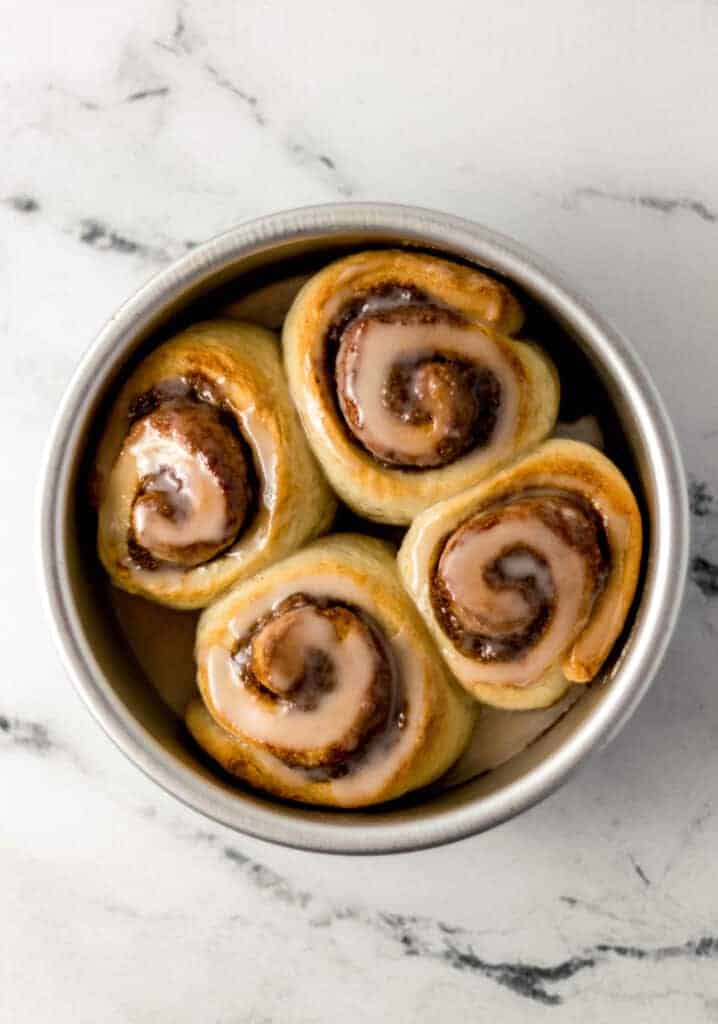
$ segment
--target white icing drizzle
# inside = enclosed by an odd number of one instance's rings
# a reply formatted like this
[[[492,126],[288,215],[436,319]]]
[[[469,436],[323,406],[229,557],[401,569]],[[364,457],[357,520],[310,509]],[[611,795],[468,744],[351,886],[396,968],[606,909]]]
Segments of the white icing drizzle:
[[[340,743],[356,723],[358,710],[371,699],[371,689],[376,663],[374,652],[367,649],[367,638],[354,626],[340,638],[329,619],[310,606],[294,614],[294,620],[274,651],[267,677],[261,679],[279,694],[288,695],[302,670],[305,652],[313,648],[322,651],[334,664],[335,688],[321,696],[315,708],[304,709],[264,698],[247,686],[237,665],[225,648],[216,647],[209,653],[208,670],[210,699],[224,722],[230,723],[236,733],[252,740],[295,751],[329,747]]]
[[[532,608],[518,588],[495,588],[485,578],[485,569],[496,562],[505,570],[506,562],[514,578],[529,577],[536,582],[543,596],[553,600],[553,611],[550,621],[538,640],[527,645],[523,654],[507,662],[478,663],[473,677],[478,681],[525,687],[539,681],[549,668],[571,644],[585,623],[584,596],[590,584],[585,558],[538,518],[517,520],[500,520],[493,526],[466,534],[442,559],[442,577],[458,608],[462,624],[467,630],[486,632],[497,637],[514,631],[529,623]],[[543,565],[527,551],[501,556],[501,552],[513,547],[535,549],[545,561]]]
[[[446,533],[444,506],[448,503],[439,503],[425,513],[410,549],[401,553],[402,572],[422,611],[440,633],[439,644],[445,660],[454,673],[466,682],[491,683],[498,680],[488,678],[485,666],[461,652],[444,633],[436,618],[431,597],[431,579],[424,567],[431,565],[436,550]],[[625,550],[630,528],[629,522],[621,507],[611,501],[600,479],[584,478],[579,482],[570,472],[545,472],[538,470],[521,477],[509,486],[496,489],[491,500],[498,501],[513,493],[516,487],[556,495],[578,493],[593,504],[601,516],[612,555],[611,574],[620,571],[620,553]],[[576,642],[583,658],[590,663],[603,648],[606,635],[615,636],[625,613],[620,601],[597,600]],[[450,501],[457,506],[461,503],[461,496]]]
[[[197,647],[197,661],[208,677],[208,693],[204,694],[207,707],[221,726],[227,728],[245,712],[238,707],[245,699],[246,689],[240,685],[239,675],[232,663],[231,653],[238,639],[246,635],[258,620],[294,594],[303,594],[317,601],[326,600],[362,609],[367,607],[367,593],[361,586],[344,575],[326,573],[319,577],[299,575],[267,588],[253,599],[251,606],[243,608],[234,614],[219,642]],[[400,682],[404,711],[404,720],[400,729],[390,724],[387,729],[379,732],[358,750],[347,775],[322,782],[329,794],[339,800],[369,800],[380,795],[411,754],[425,718],[427,695],[424,660],[420,652],[410,645],[401,630],[383,637],[394,661],[396,677]],[[304,786],[311,779],[306,769],[289,765],[260,745],[255,747],[255,758],[280,782],[294,786]],[[326,735],[317,733],[323,726],[323,717],[315,718],[313,712],[298,712],[288,715],[290,732],[307,740],[309,746],[322,747],[327,745]],[[341,680],[342,700],[347,708],[356,708],[363,691],[363,676],[350,664],[349,677]],[[305,716],[314,724],[306,729],[299,720]]]
[[[185,547],[202,542],[219,542],[224,538],[227,525],[226,497],[218,480],[208,467],[201,453],[188,450],[176,438],[166,437],[146,421],[138,438],[129,448],[129,453],[135,461],[138,478],[155,477],[150,489],[164,492],[175,514],[172,518],[162,515],[154,506],[141,502],[135,505],[132,519],[136,540],[150,551],[162,546]]]
[[[407,423],[384,404],[383,396],[392,368],[401,362],[414,363],[438,353],[492,371],[498,379],[501,387],[501,399],[496,424],[490,442],[482,448],[494,458],[508,448],[517,415],[518,397],[516,383],[494,341],[480,326],[464,327],[443,321],[430,324],[418,324],[369,320],[362,328],[355,342],[361,346],[361,354],[354,372],[347,377],[346,386],[347,397],[355,408],[362,431],[376,446],[397,451],[410,457],[417,457],[433,450],[450,435],[453,428],[451,397],[442,381],[426,374],[419,368],[414,379],[419,404],[430,414],[425,423]]]
[[[246,559],[251,557],[265,544],[266,538],[273,525],[279,481],[278,454],[275,435],[261,413],[253,405],[234,411],[240,423],[243,436],[251,451],[259,485],[259,507],[251,523],[242,531],[233,545],[223,553],[223,557]],[[113,469],[108,486],[113,497],[105,502],[105,507],[117,510],[130,508],[141,479],[136,456],[125,448],[120,453]],[[128,558],[127,569],[139,579],[146,577],[168,588],[182,585],[185,569],[163,563],[151,570],[137,565]],[[109,525],[118,545],[122,543],[126,528],[121,515],[114,513]],[[201,572],[207,567],[200,565],[192,571]]]
[[[551,599],[554,595],[553,582],[549,568],[528,551],[515,550],[501,557],[498,563],[503,574],[508,580],[519,580],[531,577],[538,588],[540,595],[547,600]]]

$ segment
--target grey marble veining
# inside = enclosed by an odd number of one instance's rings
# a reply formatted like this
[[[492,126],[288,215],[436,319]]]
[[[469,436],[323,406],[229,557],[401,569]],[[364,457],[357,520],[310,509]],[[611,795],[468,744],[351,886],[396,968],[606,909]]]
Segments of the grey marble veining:
[[[718,4],[684,0],[553,6],[449,0],[440,7],[370,0],[351,12],[343,5],[134,0],[101,8],[33,0],[4,18],[0,96],[0,326],[5,368],[0,376],[2,585],[0,718],[1,1020],[80,1022],[212,1021],[228,1024],[395,1020],[718,1021],[718,888],[715,883],[718,686],[718,345],[718,140],[710,117],[717,104]],[[489,834],[447,848],[399,857],[353,860],[295,853],[237,836],[175,804],[121,757],[90,719],[65,679],[46,629],[34,564],[33,499],[44,441],[65,383],[98,328],[138,285],[199,241],[243,219],[290,207],[346,197],[415,203],[473,217],[530,245],[560,267],[631,340],[649,365],[674,417],[689,471],[693,534],[689,585],[681,620],[663,669],[647,698],[622,734],[549,801]]]
[[[718,222],[718,212],[708,207],[703,201],[686,197],[665,196],[650,194],[639,194],[610,192],[591,186],[584,186],[574,190],[566,200],[566,205],[569,209],[576,206],[583,200],[603,200],[621,203],[626,203],[663,214],[671,214],[677,212],[686,212],[692,214],[709,223],[713,224]]]

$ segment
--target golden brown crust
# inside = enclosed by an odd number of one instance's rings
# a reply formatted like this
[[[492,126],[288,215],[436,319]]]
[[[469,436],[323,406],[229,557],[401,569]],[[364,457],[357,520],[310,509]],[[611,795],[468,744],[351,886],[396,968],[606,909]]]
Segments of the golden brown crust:
[[[98,552],[115,585],[128,591],[177,608],[200,608],[233,584],[283,556],[328,528],[337,504],[307,444],[286,387],[276,340],[270,332],[256,326],[225,320],[215,320],[195,325],[151,352],[125,383],[110,413],[96,456],[93,485],[98,499]],[[187,569],[142,570],[134,563],[128,550],[129,523],[137,482],[130,473],[116,471],[135,402],[165,381],[197,377],[210,383],[213,391],[236,417],[253,462],[260,492],[252,519],[244,524],[231,548],[209,562]]]
[[[500,707],[520,709],[546,707],[558,700],[573,682],[585,683],[596,677],[622,629],[632,603],[638,579],[642,545],[642,529],[640,513],[634,496],[624,477],[608,458],[587,444],[567,440],[548,441],[490,479],[425,511],[412,525],[403,542],[398,559],[400,573],[447,662],[459,681],[479,700]],[[521,495],[545,491],[576,496],[591,505],[601,519],[610,560],[588,620],[561,659],[534,685],[519,686],[491,683],[483,666],[481,672],[454,645],[442,627],[432,600],[431,581],[441,547],[453,532],[475,514]]]
[[[508,337],[524,322],[522,309],[505,285],[480,271],[422,254],[390,250],[359,253],[333,263],[311,278],[298,294],[286,318],[283,333],[284,356],[290,388],[311,445],[335,490],[354,510],[369,518],[390,523],[406,523],[430,504],[454,494],[496,470],[516,453],[540,441],[553,428],[558,406],[558,376],[549,359],[534,345]],[[377,288],[395,284],[415,288],[441,307],[449,307],[480,330],[512,381],[518,395],[515,418],[509,439],[497,450],[475,446],[447,465],[415,470],[382,463],[352,437],[338,410],[332,389],[336,383],[327,376],[325,364],[325,339],[334,319],[352,300]]]
[[[392,548],[380,541],[348,534],[326,537],[232,589],[202,613],[197,635],[198,684],[204,703],[195,702],[187,711],[187,725],[197,741],[226,769],[258,788],[289,799],[330,806],[359,807],[386,801],[433,781],[455,761],[468,741],[476,715],[470,701],[450,680],[420,618],[398,580]],[[315,592],[359,608],[375,622],[403,673],[401,683],[406,701],[406,724],[395,747],[390,745],[390,775],[373,774],[372,764],[382,764],[382,750],[371,755],[369,775],[361,776],[367,765],[360,758],[354,771],[344,778],[318,780],[300,769],[290,768],[260,745],[226,729],[227,717],[217,706],[208,668],[211,652],[219,647],[232,652],[237,641],[238,622],[248,621],[294,592],[305,592],[308,584]]]

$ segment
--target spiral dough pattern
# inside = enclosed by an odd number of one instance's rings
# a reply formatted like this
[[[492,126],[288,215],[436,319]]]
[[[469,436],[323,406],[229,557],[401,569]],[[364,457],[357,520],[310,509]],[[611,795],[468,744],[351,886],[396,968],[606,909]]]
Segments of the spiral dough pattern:
[[[439,776],[460,753],[475,721],[471,704],[450,681],[432,644],[398,579],[391,550],[380,542],[351,535],[337,535],[315,544],[237,588],[206,611],[200,621],[197,644],[198,680],[203,702],[192,706],[187,719],[194,736],[217,760],[252,783],[277,794],[314,803],[358,806],[392,798]]]
[[[218,320],[194,326],[154,350],[129,378],[113,407],[96,456],[94,488],[98,512],[98,552],[114,583],[123,589],[178,608],[201,607],[233,583],[286,554],[328,527],[336,504],[307,445],[284,382],[276,341],[269,332],[247,324]]]
[[[305,284],[288,313],[283,332],[285,360],[291,392],[310,442],[335,490],[357,512],[372,519],[404,524],[428,505],[486,477],[518,452],[542,439],[554,424],[558,401],[557,375],[547,356],[533,345],[510,337],[524,320],[520,305],[503,284],[481,272],[429,256],[391,251],[356,254],[327,267]]]
[[[415,522],[404,540],[399,557],[400,571],[455,675],[480,700],[499,706],[523,708],[547,706],[559,698],[572,682],[586,682],[596,676],[625,622],[637,582],[641,548],[641,520],[636,501],[625,479],[608,459],[590,446],[571,441],[551,441],[491,480],[428,511]]]

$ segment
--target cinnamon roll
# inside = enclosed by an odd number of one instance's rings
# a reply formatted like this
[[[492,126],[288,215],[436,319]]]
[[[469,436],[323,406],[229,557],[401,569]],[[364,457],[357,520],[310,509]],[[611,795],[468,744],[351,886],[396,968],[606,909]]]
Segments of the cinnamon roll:
[[[231,590],[203,612],[198,626],[196,653],[200,694],[187,711],[187,725],[199,744],[228,771],[275,795],[314,804],[357,807],[385,801],[431,782],[448,769],[465,747],[476,719],[473,703],[450,679],[429,636],[398,578],[392,548],[378,540],[347,534],[324,538]]]
[[[286,388],[276,340],[268,331],[253,325],[217,320],[195,325],[153,351],[130,376],[113,407],[98,450],[93,481],[98,511],[98,552],[115,585],[164,604],[187,609],[201,607],[232,584],[285,555],[329,527],[336,503],[307,445]]]
[[[643,530],[638,506],[626,479],[606,456],[584,443],[552,439],[489,480],[425,511],[408,530],[398,557],[400,573],[456,678],[479,700],[498,707],[527,709],[550,706],[574,683],[586,683],[596,676],[624,626],[638,581]]]
[[[522,308],[505,285],[481,272],[431,256],[399,251],[378,251],[355,254],[330,265],[306,282],[288,312],[283,331],[285,361],[291,392],[312,447],[336,492],[357,512],[371,519],[397,524],[408,523],[421,509],[474,483],[549,434],[558,412],[558,374],[546,355],[532,344],[507,337],[523,324]]]

